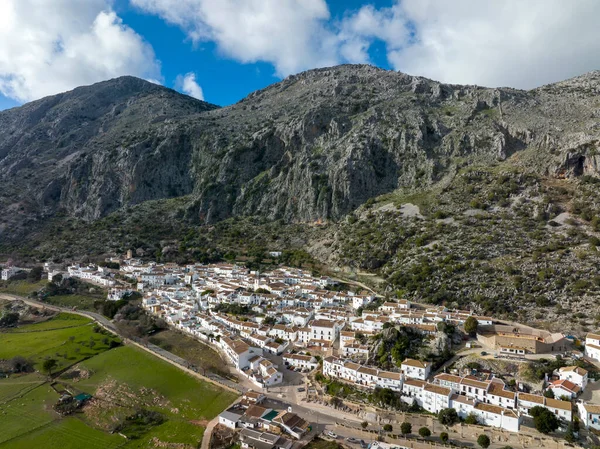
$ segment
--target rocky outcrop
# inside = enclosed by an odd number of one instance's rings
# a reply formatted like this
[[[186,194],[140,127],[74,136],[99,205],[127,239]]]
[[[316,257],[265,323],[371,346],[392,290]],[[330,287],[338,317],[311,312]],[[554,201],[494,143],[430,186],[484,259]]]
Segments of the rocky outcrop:
[[[475,163],[492,164],[532,150],[540,162],[526,167],[555,176],[599,175],[595,151],[599,139],[597,96],[600,84],[598,72],[530,91],[450,85],[368,66],[341,66],[300,73],[252,94],[233,106],[219,108],[141,80],[126,77],[82,88],[0,113],[0,208],[10,212],[1,218],[0,231],[7,237],[20,234],[36,221],[62,213],[91,221],[120,208],[149,200],[190,196],[181,216],[198,223],[212,223],[234,215],[256,215],[293,222],[310,222],[339,219],[373,197],[401,189],[418,191],[454,174],[462,166]]]

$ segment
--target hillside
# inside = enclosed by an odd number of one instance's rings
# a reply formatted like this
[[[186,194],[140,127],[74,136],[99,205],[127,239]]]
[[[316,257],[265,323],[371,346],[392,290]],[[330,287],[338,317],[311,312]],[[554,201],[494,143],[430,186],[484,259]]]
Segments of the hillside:
[[[266,249],[288,249],[297,261],[310,257],[330,268],[339,268],[352,277],[363,271],[375,273],[379,289],[431,302],[455,302],[478,307],[482,312],[523,313],[552,320],[569,308],[587,313],[581,324],[573,314],[574,325],[591,325],[584,320],[599,314],[600,278],[596,277],[600,234],[600,155],[600,71],[528,91],[452,85],[367,66],[349,65],[303,72],[252,94],[235,105],[219,108],[135,78],[122,78],[79,89],[0,113],[0,207],[7,212],[0,217],[0,252],[35,258],[75,259],[133,248],[141,255],[173,260],[210,260],[255,255]]]

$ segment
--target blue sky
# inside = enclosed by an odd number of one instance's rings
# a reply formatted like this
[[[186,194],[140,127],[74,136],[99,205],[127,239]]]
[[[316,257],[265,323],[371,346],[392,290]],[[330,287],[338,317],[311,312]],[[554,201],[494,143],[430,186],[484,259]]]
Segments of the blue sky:
[[[10,108],[31,100],[102,80],[126,74],[142,77],[219,105],[233,104],[248,94],[302,70],[342,63],[367,63],[447,82],[530,88],[600,68],[600,33],[594,21],[600,14],[600,3],[587,0],[568,5],[558,0],[512,0],[485,2],[474,0],[375,0],[368,2],[357,0],[87,0],[64,0],[46,7],[33,0],[4,0],[0,6],[0,109]]]

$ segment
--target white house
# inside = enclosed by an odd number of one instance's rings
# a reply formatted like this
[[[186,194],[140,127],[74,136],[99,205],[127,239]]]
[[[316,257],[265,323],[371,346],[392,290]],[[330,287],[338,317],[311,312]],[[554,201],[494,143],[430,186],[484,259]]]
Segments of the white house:
[[[584,425],[589,428],[600,430],[600,405],[582,403],[578,403],[578,409],[581,420]]]
[[[11,266],[6,268],[1,271],[1,279],[5,281],[10,279],[11,278],[16,274],[22,270],[18,268],[13,266]]]
[[[600,334],[588,333],[586,337],[585,350],[585,355],[590,358],[595,360],[600,361]]]
[[[219,424],[223,425],[231,429],[236,429],[239,421],[242,415],[229,410],[222,412],[219,416]]]
[[[566,380],[557,380],[552,382],[548,385],[548,389],[553,391],[555,398],[560,398],[567,397],[569,400],[575,398],[581,391],[580,387],[574,383],[570,381],[565,379]]]
[[[284,363],[288,366],[299,368],[303,368],[314,369],[318,367],[318,363],[316,358],[312,356],[308,355],[300,354],[294,354],[288,353],[283,356]]]
[[[401,369],[405,376],[411,378],[416,379],[425,380],[429,377],[431,366],[430,362],[423,362],[418,360],[410,359],[405,359],[401,365]]]
[[[567,380],[573,383],[578,386],[583,390],[586,388],[588,381],[588,371],[582,368],[575,366],[570,366],[566,367],[561,367],[558,371],[558,376],[560,380]]]
[[[337,337],[339,329],[338,323],[334,321],[320,319],[322,320],[314,320],[308,324],[311,331],[310,340],[321,340],[334,341]]]

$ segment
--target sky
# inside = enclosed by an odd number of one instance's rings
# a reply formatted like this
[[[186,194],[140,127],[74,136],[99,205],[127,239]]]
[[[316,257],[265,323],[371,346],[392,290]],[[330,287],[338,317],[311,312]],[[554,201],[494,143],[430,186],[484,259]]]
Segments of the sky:
[[[0,110],[85,85],[123,75],[134,75],[218,105],[232,104],[254,91],[301,71],[344,63],[364,63],[450,83],[477,84],[492,87],[506,86],[528,89],[600,69],[600,2],[593,0],[566,1],[562,0],[376,0],[369,2],[354,0],[0,0]]]

